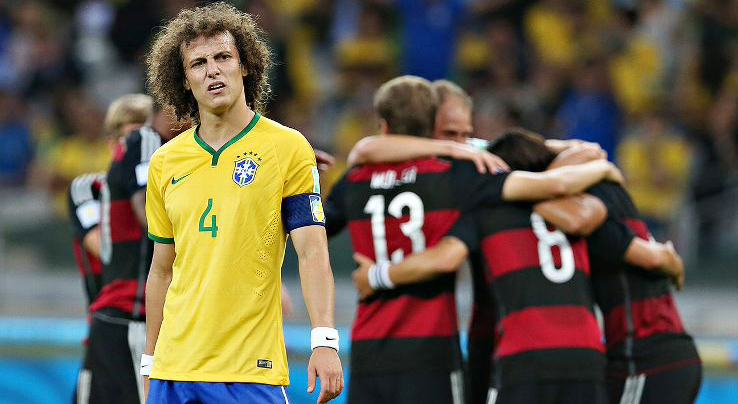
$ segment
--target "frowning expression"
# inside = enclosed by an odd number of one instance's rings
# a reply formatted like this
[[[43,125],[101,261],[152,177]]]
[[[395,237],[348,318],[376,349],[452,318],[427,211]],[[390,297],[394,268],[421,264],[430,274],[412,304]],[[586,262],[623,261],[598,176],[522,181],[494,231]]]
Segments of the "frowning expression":
[[[185,75],[185,88],[192,91],[201,112],[208,112],[218,115],[230,109],[236,102],[241,101],[245,102],[243,83],[243,77],[247,75],[247,72],[241,63],[235,40],[231,32],[222,32],[210,37],[199,36],[181,45]]]

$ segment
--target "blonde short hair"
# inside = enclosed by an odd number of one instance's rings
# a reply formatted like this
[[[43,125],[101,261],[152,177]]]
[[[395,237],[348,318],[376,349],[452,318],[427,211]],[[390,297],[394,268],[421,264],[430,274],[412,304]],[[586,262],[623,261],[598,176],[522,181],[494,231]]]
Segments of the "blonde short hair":
[[[380,118],[384,119],[387,123],[389,133],[404,134],[422,137],[430,137],[433,129],[436,110],[438,104],[437,97],[433,90],[429,81],[421,77],[405,75],[395,78],[381,85],[374,95],[374,107]]]
[[[123,126],[129,124],[143,124],[147,122],[153,114],[153,98],[145,94],[135,93],[137,94],[127,94],[118,98],[111,103],[107,110],[104,122],[104,129],[106,135],[114,137],[125,135],[125,133],[119,133]]]
[[[449,97],[458,97],[470,110],[473,109],[473,101],[470,95],[466,91],[456,84],[448,80],[442,79],[432,81],[432,86],[439,99],[439,104],[443,104]]]

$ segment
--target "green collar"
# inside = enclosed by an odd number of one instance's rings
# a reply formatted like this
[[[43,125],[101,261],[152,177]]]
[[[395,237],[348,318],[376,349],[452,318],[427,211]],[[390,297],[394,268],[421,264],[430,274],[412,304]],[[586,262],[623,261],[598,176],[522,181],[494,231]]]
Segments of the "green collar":
[[[200,138],[198,132],[200,125],[198,124],[195,130],[194,135],[195,140],[201,147],[212,155],[212,160],[211,165],[216,166],[218,162],[219,157],[224,150],[231,145],[236,142],[248,133],[256,124],[261,116],[258,112],[254,112],[254,116],[247,126],[240,132],[235,136],[227,142],[216,152],[213,148]]]

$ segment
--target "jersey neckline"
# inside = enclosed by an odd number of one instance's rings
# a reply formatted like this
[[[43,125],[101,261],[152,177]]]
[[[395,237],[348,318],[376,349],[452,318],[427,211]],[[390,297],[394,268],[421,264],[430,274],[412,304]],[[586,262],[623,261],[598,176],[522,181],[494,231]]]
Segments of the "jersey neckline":
[[[199,137],[198,132],[200,125],[198,124],[194,132],[194,139],[203,149],[212,155],[211,165],[213,166],[217,165],[220,156],[224,150],[247,134],[256,124],[261,116],[258,112],[254,111],[254,115],[252,119],[245,128],[216,151],[203,140]]]

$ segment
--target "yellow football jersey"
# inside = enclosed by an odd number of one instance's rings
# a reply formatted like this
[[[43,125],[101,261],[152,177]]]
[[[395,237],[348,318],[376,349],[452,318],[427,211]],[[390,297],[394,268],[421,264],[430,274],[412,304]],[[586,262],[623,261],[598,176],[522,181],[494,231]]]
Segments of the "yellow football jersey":
[[[176,256],[173,266],[173,277],[166,296],[162,325],[155,349],[151,378],[169,380],[217,382],[251,382],[278,385],[289,384],[287,361],[282,330],[281,271],[288,229],[283,222],[283,202],[285,198],[305,195],[306,211],[311,213],[315,224],[322,224],[322,207],[314,206],[319,187],[314,151],[305,138],[298,132],[256,114],[248,126],[216,152],[198,136],[196,127],[184,132],[157,150],[150,161],[146,208],[150,238],[161,243],[174,243]]]

